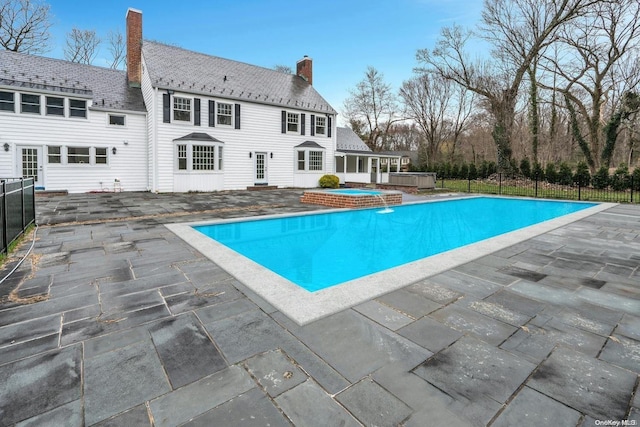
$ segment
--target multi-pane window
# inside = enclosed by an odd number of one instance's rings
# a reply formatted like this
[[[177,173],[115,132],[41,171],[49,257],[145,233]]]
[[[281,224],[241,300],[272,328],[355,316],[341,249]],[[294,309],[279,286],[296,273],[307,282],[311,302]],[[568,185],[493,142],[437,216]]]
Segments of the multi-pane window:
[[[64,116],[64,98],[56,97],[46,96],[46,114],[49,115]]]
[[[86,118],[87,114],[87,102],[84,100],[78,100],[70,99],[70,104],[69,113],[71,117],[79,117]]]
[[[7,111],[15,111],[15,107],[14,94],[15,93],[11,92],[0,91],[0,110]]]
[[[295,113],[287,113],[287,132],[299,132],[299,114]]]
[[[192,170],[215,170],[215,146],[210,146],[194,145],[192,148]]]
[[[227,125],[232,126],[232,109],[233,105],[225,103],[218,103],[217,108],[217,123],[221,125]]]
[[[123,115],[119,115],[109,114],[109,125],[120,126],[125,126],[125,116]]]
[[[218,149],[218,170],[222,170],[223,168],[223,146],[219,146]]]
[[[177,154],[178,166],[178,170],[187,170],[187,146],[183,144],[179,144],[181,145],[177,145]]]
[[[310,151],[309,154],[309,170],[312,171],[319,171],[323,170],[323,152],[321,151]]]
[[[61,147],[59,146],[48,146],[47,150],[48,152],[48,163],[53,164],[60,164],[61,162]]]
[[[320,117],[316,116],[315,119],[315,134],[318,135],[324,135],[326,132],[326,117]]]
[[[29,113],[40,114],[40,96],[38,95],[25,94],[21,94],[21,113]]]
[[[67,163],[72,164],[88,164],[90,161],[90,147],[67,147]]]
[[[297,170],[302,171],[304,171],[306,166],[305,156],[306,152],[304,151],[298,151],[297,154]]]
[[[101,147],[96,147],[95,150],[95,164],[107,164],[107,148]]]
[[[173,113],[174,120],[179,121],[191,121],[191,99],[187,98],[178,97],[174,97],[173,108]]]

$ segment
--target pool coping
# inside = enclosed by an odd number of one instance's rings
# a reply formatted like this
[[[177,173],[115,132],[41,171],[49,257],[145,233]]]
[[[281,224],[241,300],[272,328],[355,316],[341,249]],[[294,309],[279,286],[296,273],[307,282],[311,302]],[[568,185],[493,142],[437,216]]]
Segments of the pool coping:
[[[299,325],[304,325],[322,318],[451,269],[512,245],[531,238],[613,207],[616,203],[600,203],[595,206],[451,250],[356,279],[315,292],[310,292],[266,268],[191,228],[196,225],[216,224],[328,213],[345,211],[345,209],[336,209],[240,218],[165,224],[167,228],[233,276],[239,281]],[[412,202],[407,204],[419,204],[445,201],[442,199]],[[446,200],[454,200],[460,198],[454,197]]]

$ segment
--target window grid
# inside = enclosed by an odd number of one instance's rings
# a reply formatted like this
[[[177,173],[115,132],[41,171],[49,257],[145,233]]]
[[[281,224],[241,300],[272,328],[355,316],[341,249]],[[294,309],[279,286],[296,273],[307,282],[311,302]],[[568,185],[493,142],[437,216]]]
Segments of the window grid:
[[[67,147],[67,162],[70,164],[88,164],[90,161],[90,147]]]
[[[192,148],[192,170],[215,170],[215,146],[210,146],[194,145]]]
[[[0,110],[5,111],[15,111],[15,107],[14,94],[13,92],[6,92],[0,91]]]
[[[309,154],[309,170],[316,171],[321,171],[323,168],[323,153],[320,151],[310,151]]]
[[[48,163],[53,164],[60,164],[61,162],[61,147],[59,146],[48,146],[47,150],[48,152]]]
[[[298,132],[299,116],[299,114],[293,113],[287,113],[287,131],[290,132]]]
[[[27,113],[40,114],[40,95],[21,94],[21,113]]]
[[[181,144],[177,146],[178,156],[177,154],[178,162],[178,170],[187,170],[187,146],[183,144]]]
[[[298,170],[300,171],[304,171],[305,169],[305,151],[298,151],[297,156]]]
[[[71,117],[77,117],[86,118],[87,102],[84,100],[78,100],[70,99],[70,104],[69,113]]]
[[[316,115],[315,120],[315,133],[318,135],[324,135],[326,132],[326,117],[317,117]]]
[[[191,99],[179,97],[174,97],[174,120],[183,121],[191,121]]]
[[[95,164],[107,164],[107,148],[101,147],[96,147],[95,150]]]
[[[217,108],[217,115],[218,113],[217,123],[223,125],[227,125],[232,126],[232,104],[218,103]]]
[[[64,116],[64,98],[46,96],[46,114],[49,115]]]
[[[120,126],[125,126],[125,116],[123,115],[116,115],[110,114],[109,117],[109,125]]]
[[[218,146],[218,170],[222,170],[223,168],[223,146]]]

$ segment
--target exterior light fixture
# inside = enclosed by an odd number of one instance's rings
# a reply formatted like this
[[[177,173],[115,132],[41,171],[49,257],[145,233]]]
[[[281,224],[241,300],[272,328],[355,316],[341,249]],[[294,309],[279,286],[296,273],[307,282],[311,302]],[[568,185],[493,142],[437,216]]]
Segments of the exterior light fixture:
[[[112,149],[112,154],[115,155],[116,155],[117,151],[117,149],[118,148],[114,147]]]
[[[252,152],[249,152],[249,158],[252,158]]]
[[[169,95],[173,95],[175,92],[174,90],[170,89],[166,89],[166,93]]]
[[[273,158],[273,152],[270,153],[270,158]]]
[[[9,144],[5,142],[3,146],[5,152],[8,152],[10,148],[10,145]]]

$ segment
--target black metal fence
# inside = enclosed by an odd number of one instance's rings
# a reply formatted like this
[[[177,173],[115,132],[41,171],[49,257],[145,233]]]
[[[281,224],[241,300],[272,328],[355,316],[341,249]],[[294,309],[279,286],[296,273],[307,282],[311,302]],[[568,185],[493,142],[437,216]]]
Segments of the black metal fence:
[[[592,201],[622,203],[640,203],[640,184],[634,176],[628,176],[623,188],[618,188],[614,185],[599,186],[599,187],[581,185],[577,183],[570,185],[555,184],[533,178],[511,177],[498,173],[486,179],[448,179],[440,178],[437,187],[460,192],[505,195],[541,198],[562,199],[585,201]]]
[[[7,253],[9,245],[23,233],[29,225],[35,223],[35,187],[33,178],[0,178],[0,220],[2,227],[2,232],[0,236],[0,249],[1,253]]]

